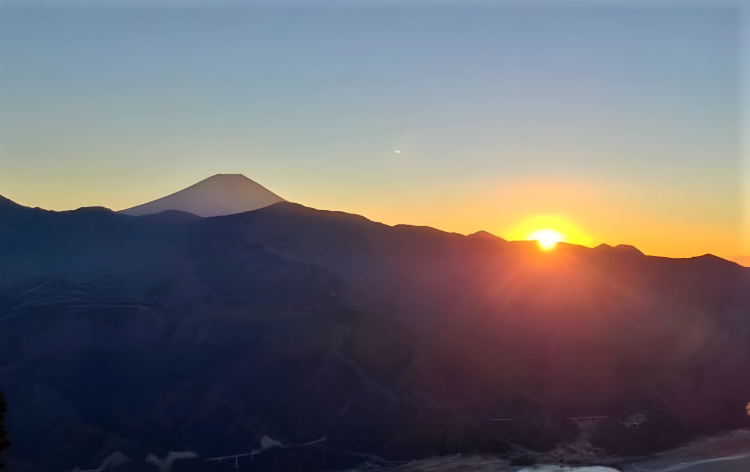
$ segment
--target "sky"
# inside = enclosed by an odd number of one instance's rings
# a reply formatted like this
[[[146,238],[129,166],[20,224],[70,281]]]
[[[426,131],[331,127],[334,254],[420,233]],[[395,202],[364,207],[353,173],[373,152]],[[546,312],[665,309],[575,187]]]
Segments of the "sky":
[[[552,228],[579,245],[631,244],[650,254],[684,258],[709,253],[739,260],[750,254],[743,208],[749,199],[743,179],[748,167],[743,165],[742,18],[738,9],[724,4],[630,2],[630,7],[608,1],[601,4],[482,2],[356,2],[169,1],[0,1],[0,194],[24,205],[59,210],[98,205],[120,210],[158,198],[218,173],[242,173],[287,199],[312,207],[356,213],[384,223],[425,225],[464,234],[485,230],[509,239],[524,239],[535,230]]]

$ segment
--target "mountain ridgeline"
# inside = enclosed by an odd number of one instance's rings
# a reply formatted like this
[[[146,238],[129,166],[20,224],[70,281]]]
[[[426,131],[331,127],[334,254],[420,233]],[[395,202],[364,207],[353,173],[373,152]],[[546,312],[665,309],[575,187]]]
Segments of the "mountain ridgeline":
[[[58,212],[27,208],[0,197],[0,386],[8,400],[7,423],[13,442],[8,465],[19,471],[94,470],[116,451],[140,463],[147,455],[189,450],[201,459],[246,453],[271,438],[287,446],[322,440],[329,452],[327,468],[360,456],[402,460],[463,452],[514,454],[520,449],[549,450],[585,437],[607,454],[639,454],[671,447],[698,436],[749,425],[745,407],[750,399],[750,281],[748,269],[710,255],[685,260],[649,257],[627,246],[588,248],[566,244],[544,253],[532,242],[508,242],[487,233],[464,236],[424,227],[383,225],[355,215],[313,209],[283,201],[249,212],[205,219],[176,210],[138,217],[97,208]],[[301,460],[288,470],[320,470],[319,462]],[[586,429],[570,418],[606,416]],[[193,461],[206,469],[220,463]],[[263,470],[260,454],[252,470]]]

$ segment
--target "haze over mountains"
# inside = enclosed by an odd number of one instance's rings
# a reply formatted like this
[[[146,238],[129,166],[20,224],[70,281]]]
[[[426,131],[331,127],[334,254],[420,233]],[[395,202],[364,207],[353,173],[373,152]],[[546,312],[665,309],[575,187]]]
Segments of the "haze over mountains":
[[[191,470],[230,470],[233,464],[202,462],[206,458],[247,453],[273,438],[285,446],[313,443],[325,448],[324,456],[305,453],[289,458],[277,451],[257,455],[252,470],[312,472],[378,456],[396,461],[469,451],[514,456],[525,450],[584,451],[590,461],[641,454],[671,447],[698,436],[749,425],[745,407],[750,397],[750,270],[710,255],[685,260],[650,257],[628,247],[558,245],[553,252],[541,252],[535,242],[509,242],[485,233],[466,236],[407,225],[387,226],[353,214],[316,210],[285,201],[221,218],[198,218],[178,211],[202,212],[199,201],[161,213],[137,217],[94,207],[62,213],[24,207],[0,197],[0,385],[7,395],[9,427],[14,444],[8,460],[15,471],[94,470],[116,451],[129,457],[138,470],[158,470],[143,459],[152,453],[164,458],[170,451],[190,451],[198,457]],[[606,420],[581,426],[570,417],[607,416]]]
[[[127,215],[140,216],[158,213],[169,210],[183,211],[204,217],[221,216],[240,213],[258,209],[286,200],[241,174],[219,174],[208,178],[183,190],[151,202],[127,209],[119,212]]]

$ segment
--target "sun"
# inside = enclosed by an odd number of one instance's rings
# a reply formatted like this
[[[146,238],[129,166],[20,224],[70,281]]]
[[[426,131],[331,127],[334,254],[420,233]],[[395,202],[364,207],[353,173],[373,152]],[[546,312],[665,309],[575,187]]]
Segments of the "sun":
[[[548,229],[545,229],[536,231],[529,235],[528,240],[537,240],[542,249],[546,250],[550,250],[554,248],[558,242],[561,242],[565,240],[563,235],[555,231]]]

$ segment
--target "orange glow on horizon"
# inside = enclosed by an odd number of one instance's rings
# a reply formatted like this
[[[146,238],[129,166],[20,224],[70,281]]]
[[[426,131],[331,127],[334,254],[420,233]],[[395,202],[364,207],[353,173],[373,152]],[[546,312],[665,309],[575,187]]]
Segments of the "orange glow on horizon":
[[[744,232],[732,209],[718,197],[686,210],[684,205],[693,195],[671,187],[662,188],[638,187],[622,181],[563,177],[493,178],[452,181],[449,185],[416,187],[413,181],[405,178],[391,183],[384,189],[382,182],[343,180],[335,185],[322,185],[305,175],[281,175],[237,167],[220,171],[244,174],[290,201],[314,208],[352,213],[389,225],[429,226],[444,231],[468,235],[482,230],[511,241],[524,241],[536,230],[549,229],[564,235],[565,243],[593,247],[603,243],[632,245],[649,255],[680,258],[688,258],[710,253],[750,268],[750,228]],[[30,174],[14,179],[0,171],[0,195],[26,206],[57,210],[69,210],[84,206],[103,206],[117,210],[145,203],[191,185],[207,177],[210,173],[201,167],[156,177],[151,175],[122,177],[107,182],[84,173],[71,180],[57,181],[51,173]],[[400,156],[409,153],[401,146]],[[21,184],[30,178],[34,185]],[[717,208],[728,208],[718,213]]]

